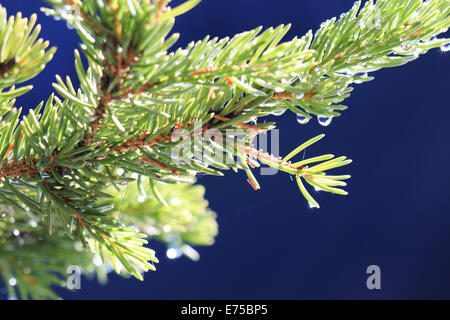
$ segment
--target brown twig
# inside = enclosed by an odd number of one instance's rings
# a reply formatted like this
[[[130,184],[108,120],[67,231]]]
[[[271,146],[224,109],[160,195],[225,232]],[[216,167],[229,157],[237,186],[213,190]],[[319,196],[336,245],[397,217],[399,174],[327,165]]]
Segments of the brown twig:
[[[83,146],[87,146],[93,143],[96,135],[98,132],[100,127],[100,123],[106,118],[106,104],[109,102],[102,98],[97,106],[95,110],[95,118],[90,124],[90,132],[86,130],[84,136],[84,138],[82,144]]]
[[[278,92],[280,93],[275,93],[272,97],[272,99],[277,100],[285,100],[294,99],[294,97],[292,93],[290,92]],[[308,101],[312,99],[312,98],[316,93],[315,89],[313,89],[305,93],[301,99],[304,101]]]
[[[273,100],[286,100],[294,98],[291,92],[288,92],[284,91],[286,92],[281,92],[275,93],[272,97]]]
[[[151,159],[143,157],[140,157],[139,159],[146,162],[157,166],[167,170],[172,171],[173,174],[177,176],[179,176],[179,173],[175,170],[172,169],[168,166],[164,164],[163,164]]]
[[[162,83],[161,81],[157,81],[153,83],[147,83],[143,85],[138,89],[137,90],[131,89],[129,89],[118,95],[112,97],[113,100],[117,100],[127,98],[127,97],[139,95],[152,88]]]

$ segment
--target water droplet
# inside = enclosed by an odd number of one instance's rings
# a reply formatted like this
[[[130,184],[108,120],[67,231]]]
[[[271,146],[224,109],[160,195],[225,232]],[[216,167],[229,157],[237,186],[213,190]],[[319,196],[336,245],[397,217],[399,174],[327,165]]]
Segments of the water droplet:
[[[301,94],[298,94],[294,97],[299,100],[303,99],[304,95],[304,93],[299,93]]]
[[[309,203],[309,208],[314,209],[312,208],[317,208],[317,206],[313,203]]]
[[[330,125],[332,121],[332,117],[330,117],[322,115],[318,115],[317,117],[318,121],[319,124],[323,126],[328,126]]]
[[[275,87],[274,90],[277,94],[278,93],[284,92],[284,89],[280,87]]]
[[[82,244],[80,242],[76,242],[74,245],[75,250],[79,251],[80,252],[84,249]]]
[[[405,42],[401,44],[401,48],[404,50],[411,50],[413,45],[411,41],[406,41],[408,42]]]
[[[176,259],[180,257],[182,253],[181,249],[177,247],[169,247],[166,252],[166,256],[170,259]]]
[[[8,282],[10,286],[15,286],[17,282],[18,281],[14,278],[10,278]]]
[[[18,229],[14,229],[13,231],[13,235],[17,237],[18,236],[20,235],[20,231]]]
[[[310,118],[311,117],[308,117],[302,114],[297,114],[297,122],[302,125],[303,125],[309,122]]]
[[[102,259],[99,255],[95,255],[93,259],[93,263],[97,266],[101,266],[103,262],[102,263]]]
[[[443,45],[440,47],[440,48],[442,52],[446,52],[450,51],[450,43],[448,43]]]
[[[353,75],[353,77],[368,77],[368,73],[366,72],[355,72]],[[354,80],[354,83],[359,84],[364,82],[361,80]]]

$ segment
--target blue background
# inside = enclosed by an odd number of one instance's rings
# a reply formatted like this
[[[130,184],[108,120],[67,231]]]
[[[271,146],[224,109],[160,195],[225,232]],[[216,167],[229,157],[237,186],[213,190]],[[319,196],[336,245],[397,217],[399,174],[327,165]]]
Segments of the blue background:
[[[287,113],[279,119],[281,151],[284,155],[305,140],[324,132],[328,136],[308,151],[308,155],[331,153],[350,156],[355,162],[343,170],[352,174],[347,197],[316,193],[322,209],[310,210],[295,185],[286,174],[258,177],[263,190],[253,191],[242,174],[228,173],[222,178],[201,176],[199,182],[207,186],[207,198],[218,215],[220,233],[214,246],[199,249],[202,259],[196,263],[185,259],[167,260],[164,246],[151,242],[161,260],[157,272],[146,273],[144,282],[112,276],[107,287],[83,278],[82,289],[74,293],[61,290],[64,299],[348,299],[450,298],[450,236],[449,69],[450,55],[435,49],[418,60],[402,67],[375,72],[375,81],[357,86],[351,98],[345,102],[351,107],[329,127],[325,128],[312,121],[306,126],[298,125],[293,114]],[[200,39],[207,35],[224,37],[262,25],[266,27],[293,22],[288,38],[306,33],[311,27],[315,31],[322,21],[348,10],[353,0],[277,0],[205,0],[196,8],[178,19],[174,29],[182,35],[177,45],[184,46],[190,41]],[[39,13],[39,21],[43,26],[42,37],[60,48],[55,57],[38,77],[30,81],[36,88],[18,102],[24,106],[35,106],[52,92],[51,82],[56,73],[76,78],[73,65],[73,50],[79,42],[75,32],[67,29],[64,23]],[[26,16],[38,11],[43,1],[35,0],[1,0],[10,15],[20,10]],[[366,268],[371,264],[379,265],[382,271],[381,290],[370,291],[366,287]]]

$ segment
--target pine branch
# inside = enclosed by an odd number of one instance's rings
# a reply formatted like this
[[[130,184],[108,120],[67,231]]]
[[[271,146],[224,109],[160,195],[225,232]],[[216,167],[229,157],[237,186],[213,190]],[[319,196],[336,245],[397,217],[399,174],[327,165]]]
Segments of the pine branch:
[[[149,235],[171,246],[175,245],[192,258],[197,257],[190,245],[211,245],[217,232],[214,214],[208,210],[199,187],[192,187],[196,174],[223,175],[222,170],[244,170],[253,189],[261,188],[251,169],[264,164],[296,177],[299,188],[311,207],[320,207],[306,188],[304,182],[319,190],[345,195],[344,187],[350,175],[330,175],[327,171],[349,164],[352,160],[327,154],[295,162],[292,158],[324,136],[318,136],[303,143],[284,158],[278,158],[254,147],[253,138],[274,128],[275,123],[255,123],[258,118],[292,111],[304,125],[315,115],[326,126],[347,107],[341,104],[350,94],[353,85],[372,80],[368,73],[384,68],[398,66],[413,60],[430,49],[448,45],[449,39],[434,38],[448,29],[450,22],[448,1],[392,0],[368,1],[363,7],[359,0],[351,10],[340,17],[327,20],[315,34],[311,31],[302,37],[282,42],[290,25],[264,30],[257,28],[229,39],[207,38],[171,52],[179,34],[170,34],[175,18],[200,2],[193,0],[171,9],[167,0],[83,0],[48,0],[52,7],[43,9],[46,13],[63,18],[74,26],[82,41],[81,48],[89,63],[87,70],[83,65],[79,52],[75,51],[75,67],[81,87],[75,89],[70,78],[57,77],[54,87],[59,96],[53,95],[20,120],[21,109],[14,109],[14,98],[28,91],[30,87],[15,88],[14,86],[36,75],[52,57],[54,49],[47,50],[48,42],[36,41],[40,27],[33,29],[36,18],[22,19],[20,14],[6,22],[6,10],[0,9],[0,77],[0,148],[1,168],[0,201],[7,209],[25,220],[31,216],[41,223],[30,234],[32,245],[40,246],[39,237],[46,235],[41,248],[45,252],[47,240],[60,249],[62,255],[72,253],[67,244],[79,243],[95,252],[100,265],[112,265],[116,271],[142,279],[141,273],[152,269],[157,261],[154,251],[144,246]],[[53,296],[48,287],[57,281],[55,277],[36,283],[36,292],[18,269],[8,253],[1,252],[0,260],[4,280],[16,273],[22,297]],[[0,240],[18,245],[13,231],[24,225],[4,220],[0,227]],[[61,274],[67,265],[58,260],[57,264],[41,271],[46,274],[52,268]],[[87,265],[92,264],[92,257],[83,252],[78,255]],[[194,219],[186,221],[179,208],[186,208]],[[143,202],[136,206],[135,191],[141,194]],[[42,265],[44,260],[30,258],[28,263]],[[183,150],[181,159],[174,158],[173,150]],[[124,184],[131,189],[121,201]],[[229,129],[235,129],[232,141],[228,141]],[[242,160],[229,163],[229,158]],[[53,259],[45,253],[41,257]]]

